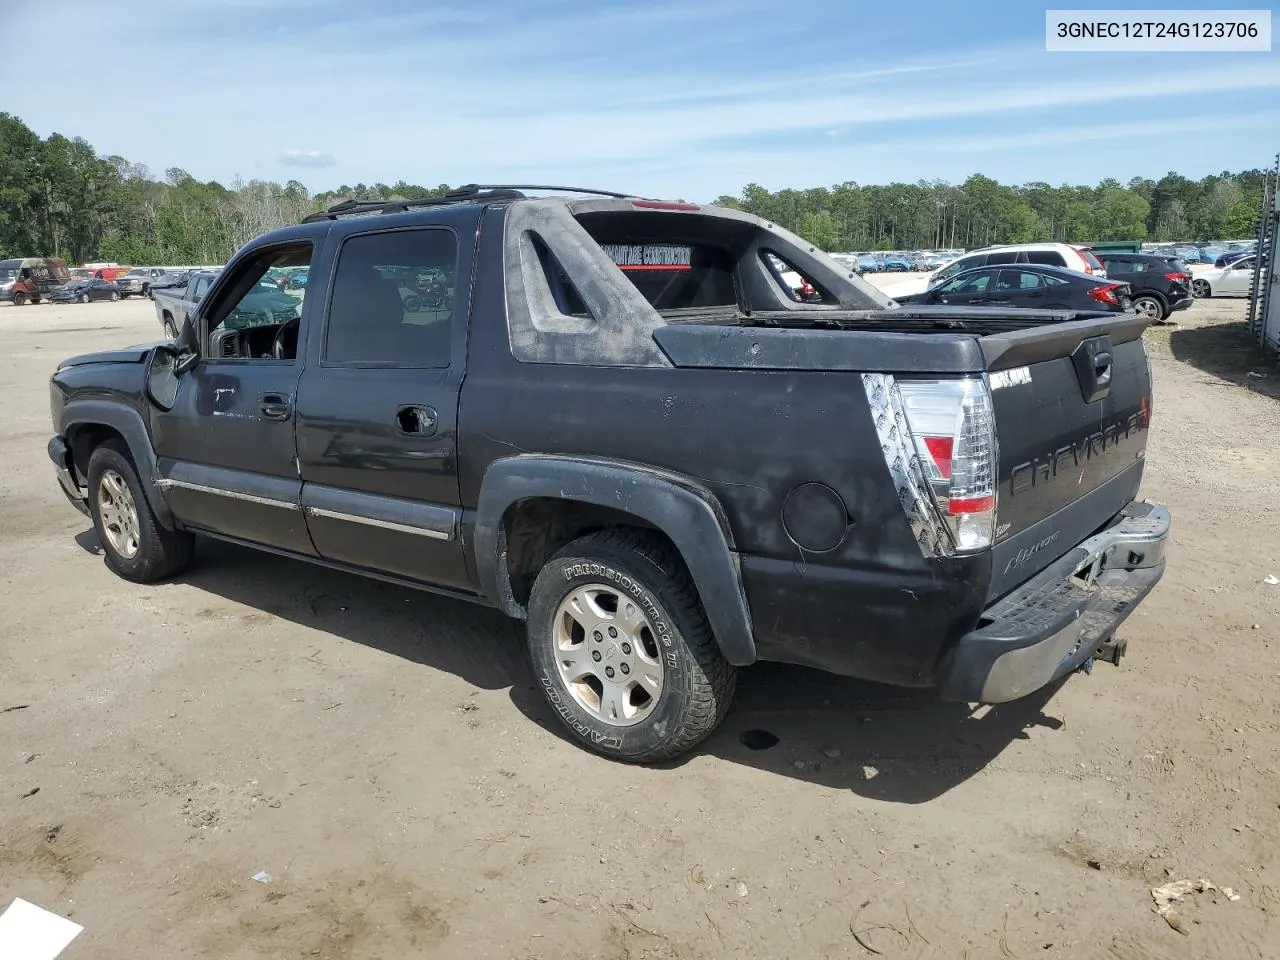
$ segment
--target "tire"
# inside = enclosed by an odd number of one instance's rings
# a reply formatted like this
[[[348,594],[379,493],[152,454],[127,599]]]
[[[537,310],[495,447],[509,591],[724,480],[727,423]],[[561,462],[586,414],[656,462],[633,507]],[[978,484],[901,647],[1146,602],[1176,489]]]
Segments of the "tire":
[[[1208,298],[1212,296],[1212,292],[1211,287],[1208,281],[1201,279],[1193,279],[1192,284],[1192,293],[1195,298]]]
[[[528,608],[528,643],[535,676],[551,706],[574,737],[590,749],[606,757],[634,764],[667,761],[693,748],[716,729],[730,706],[736,682],[736,670],[721,656],[691,578],[673,547],[657,536],[633,530],[610,530],[583,536],[563,548],[541,569],[534,583]]]
[[[20,292],[13,295],[13,304],[16,306],[23,306],[26,302],[26,295]]]
[[[1141,295],[1132,299],[1131,310],[1135,313],[1145,317],[1154,322],[1159,322],[1163,320],[1168,312],[1163,302],[1156,297],[1148,295]]]
[[[163,322],[163,327],[166,338],[170,340],[176,340],[178,337],[178,331],[171,317],[166,316]]]
[[[109,299],[113,302],[117,301],[119,298],[119,294],[115,291],[110,291]]]
[[[166,530],[158,523],[142,488],[135,468],[122,442],[114,439],[97,447],[91,454],[88,469],[88,502],[95,529],[101,543],[107,566],[124,579],[140,583],[152,582],[177,574],[190,563],[194,550],[194,536],[187,532]]]
[[[88,294],[81,294],[79,298],[79,303],[86,304],[90,302],[90,298],[89,298]]]

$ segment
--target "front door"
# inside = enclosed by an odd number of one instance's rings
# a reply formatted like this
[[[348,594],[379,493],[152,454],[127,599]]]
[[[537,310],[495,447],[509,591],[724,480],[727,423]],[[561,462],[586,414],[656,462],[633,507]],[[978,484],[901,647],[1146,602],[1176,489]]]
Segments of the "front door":
[[[324,558],[453,589],[473,590],[461,545],[457,453],[457,403],[464,363],[466,307],[471,250],[450,228],[435,227],[362,233],[346,238],[338,251],[324,333],[314,341],[297,395],[297,442],[306,520],[316,549]]]
[[[201,361],[180,378],[171,410],[152,409],[152,429],[162,488],[175,515],[188,527],[298,553],[314,554],[302,513],[294,436],[294,410],[300,366],[296,346],[304,318],[304,299],[265,289],[260,280],[270,266],[309,265],[313,251],[310,242],[297,242],[256,252],[221,276],[200,310]]]
[[[1254,257],[1247,257],[1232,263],[1219,282],[1215,284],[1212,293],[1234,296],[1247,296],[1251,289],[1254,267]]]

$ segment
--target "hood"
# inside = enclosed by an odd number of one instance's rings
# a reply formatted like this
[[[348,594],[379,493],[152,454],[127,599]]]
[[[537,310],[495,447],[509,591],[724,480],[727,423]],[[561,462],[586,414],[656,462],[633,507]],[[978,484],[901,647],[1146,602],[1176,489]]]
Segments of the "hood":
[[[59,369],[76,366],[99,363],[142,363],[146,361],[153,348],[166,342],[161,340],[144,344],[121,348],[116,350],[104,351],[79,355],[64,360],[59,364]]]

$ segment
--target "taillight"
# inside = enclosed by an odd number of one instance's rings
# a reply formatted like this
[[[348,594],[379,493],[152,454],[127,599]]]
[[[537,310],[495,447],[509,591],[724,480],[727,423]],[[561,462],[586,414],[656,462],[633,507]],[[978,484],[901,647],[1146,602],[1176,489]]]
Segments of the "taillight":
[[[1115,291],[1121,288],[1119,284],[1106,285],[1094,287],[1089,290],[1088,294],[1091,298],[1110,305],[1118,305],[1119,301],[1116,295]]]
[[[1176,282],[1184,283],[1191,279],[1188,273],[1172,271],[1174,272],[1167,272],[1164,276],[1167,281]]]
[[[925,555],[948,555],[984,549],[993,543],[996,515],[996,446],[993,411],[987,385],[980,379],[896,380],[890,376],[867,374],[863,378],[887,460],[901,491],[904,482],[920,494],[917,509],[907,511]],[[885,427],[898,425],[897,411],[901,411],[901,424],[909,436],[886,436]]]

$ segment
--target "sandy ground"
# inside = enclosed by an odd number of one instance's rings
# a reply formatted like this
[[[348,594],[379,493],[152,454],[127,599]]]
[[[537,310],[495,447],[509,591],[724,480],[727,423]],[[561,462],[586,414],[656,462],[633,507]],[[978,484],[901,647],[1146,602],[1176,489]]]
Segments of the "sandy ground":
[[[190,573],[167,585],[133,586],[107,572],[88,523],[62,500],[44,450],[50,430],[46,378],[63,355],[151,339],[158,329],[148,302],[75,306],[0,307],[0,579],[0,907],[18,895],[84,924],[68,960],[160,958],[690,958],[749,957],[1032,958],[1259,958],[1280,956],[1280,719],[1277,690],[1280,595],[1280,522],[1275,474],[1280,448],[1280,368],[1241,345],[1239,301],[1202,302],[1150,336],[1158,383],[1145,494],[1173,507],[1176,537],[1164,582],[1130,623],[1128,660],[1001,709],[977,710],[792,668],[752,668],[721,731],[687,761],[657,770],[611,765],[567,743],[530,685],[515,630],[496,613],[228,546],[202,542]],[[1192,894],[1181,910],[1184,936],[1155,914],[1149,889],[1169,878],[1206,878],[1240,895]],[[753,752],[739,738],[754,729],[777,735],[776,747]]]

